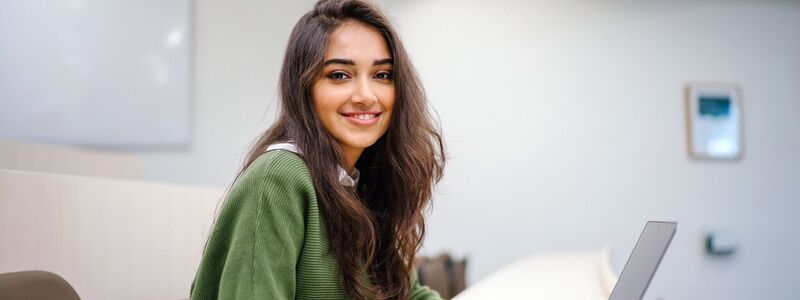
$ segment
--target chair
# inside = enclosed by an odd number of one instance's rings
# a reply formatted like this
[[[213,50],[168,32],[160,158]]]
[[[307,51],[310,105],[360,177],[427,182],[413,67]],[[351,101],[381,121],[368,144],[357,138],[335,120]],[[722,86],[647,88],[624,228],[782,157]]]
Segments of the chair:
[[[62,300],[81,300],[77,293],[65,279],[56,274],[44,271],[23,271],[17,272],[0,274],[0,299],[41,300],[51,300],[55,299]]]
[[[465,289],[466,285],[465,271],[466,263],[466,259],[458,260],[453,260],[449,254],[445,253],[435,257],[419,257],[416,266],[420,284],[425,285],[438,292],[443,299],[450,299],[460,292]]]

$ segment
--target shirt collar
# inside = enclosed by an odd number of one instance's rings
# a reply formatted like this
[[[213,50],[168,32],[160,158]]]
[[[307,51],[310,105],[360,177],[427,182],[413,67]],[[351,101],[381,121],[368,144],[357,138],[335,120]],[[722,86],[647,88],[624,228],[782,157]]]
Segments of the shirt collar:
[[[354,167],[352,172],[348,173],[342,166],[338,166],[339,176],[339,184],[350,187],[355,187],[357,184],[360,177],[360,171]],[[284,150],[292,152],[302,156],[302,152],[292,143],[276,143],[268,146],[266,151],[277,150]]]

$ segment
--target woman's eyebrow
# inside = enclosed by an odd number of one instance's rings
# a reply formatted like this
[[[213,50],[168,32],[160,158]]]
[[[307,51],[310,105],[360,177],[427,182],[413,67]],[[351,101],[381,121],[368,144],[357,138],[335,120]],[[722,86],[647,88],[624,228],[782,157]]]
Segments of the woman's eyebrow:
[[[355,65],[355,62],[353,60],[347,59],[334,58],[332,59],[326,60],[324,63],[325,66],[333,64],[351,65]],[[373,61],[373,65],[393,64],[393,60],[390,58],[384,58],[386,59],[381,59]]]
[[[335,59],[330,59],[326,61],[325,61],[324,65],[326,66],[332,64],[354,65],[355,65],[355,62],[353,60],[345,59],[333,58]]]

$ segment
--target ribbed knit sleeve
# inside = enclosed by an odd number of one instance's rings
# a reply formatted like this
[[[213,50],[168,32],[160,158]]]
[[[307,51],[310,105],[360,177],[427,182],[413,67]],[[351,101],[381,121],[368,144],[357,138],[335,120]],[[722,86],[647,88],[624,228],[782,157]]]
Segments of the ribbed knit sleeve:
[[[419,284],[418,276],[416,271],[412,271],[412,278],[411,293],[410,300],[442,300],[441,296],[434,290],[428,287],[429,286],[424,286]]]
[[[313,198],[314,190],[305,164],[297,155],[284,151],[271,151],[257,159],[238,180],[230,192],[216,221],[193,286],[191,299],[294,299],[296,295],[296,268],[304,241],[305,221],[307,210],[307,200]]]

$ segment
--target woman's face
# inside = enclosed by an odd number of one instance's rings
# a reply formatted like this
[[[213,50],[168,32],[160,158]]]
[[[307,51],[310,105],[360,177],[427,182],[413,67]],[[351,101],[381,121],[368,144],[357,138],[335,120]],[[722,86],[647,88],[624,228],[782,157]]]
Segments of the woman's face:
[[[338,27],[331,35],[327,46],[323,71],[313,84],[311,94],[315,110],[323,126],[336,140],[342,148],[351,168],[363,150],[376,142],[387,130],[391,119],[393,105],[395,101],[395,87],[393,77],[393,66],[389,49],[382,36],[377,30],[357,22],[346,22]]]

